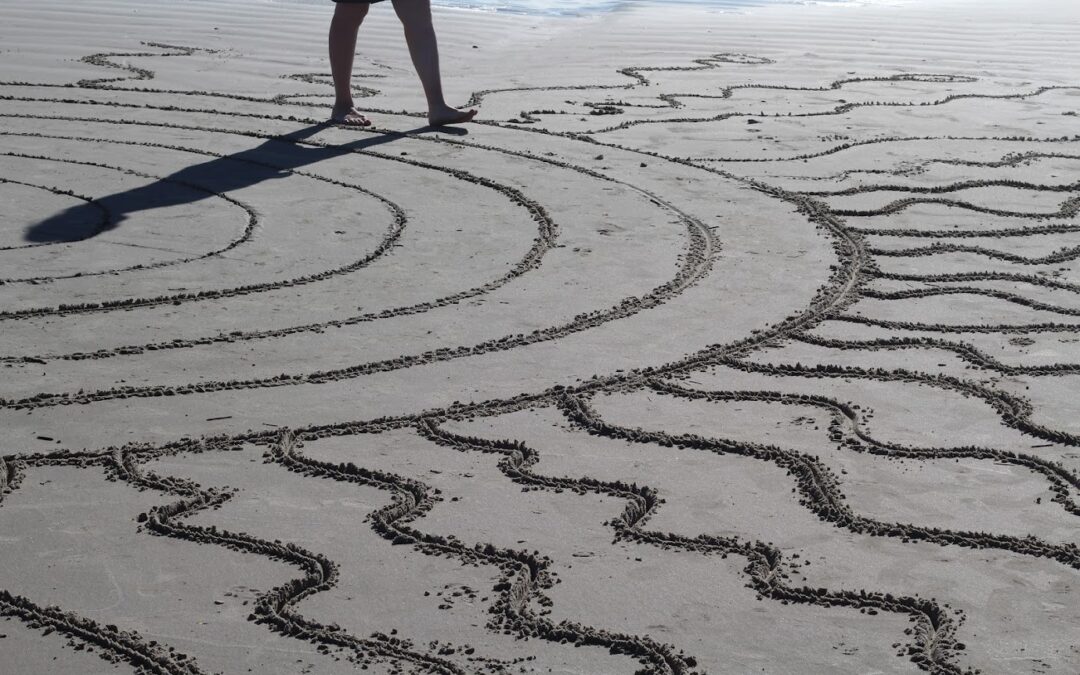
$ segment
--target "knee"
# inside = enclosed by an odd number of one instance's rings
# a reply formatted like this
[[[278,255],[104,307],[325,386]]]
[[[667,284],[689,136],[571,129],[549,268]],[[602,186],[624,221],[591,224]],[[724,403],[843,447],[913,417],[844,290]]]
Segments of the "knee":
[[[413,0],[393,0],[394,9],[406,32],[428,30],[432,29],[432,19],[429,1]]]

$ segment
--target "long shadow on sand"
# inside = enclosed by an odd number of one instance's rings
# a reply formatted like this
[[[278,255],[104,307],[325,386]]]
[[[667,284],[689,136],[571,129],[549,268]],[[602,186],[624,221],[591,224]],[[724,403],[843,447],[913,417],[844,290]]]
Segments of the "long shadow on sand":
[[[268,140],[253,148],[186,167],[168,176],[139,187],[105,196],[95,202],[109,214],[107,221],[95,231],[88,229],[88,223],[100,222],[96,217],[100,212],[91,204],[82,204],[72,207],[30,226],[24,236],[25,241],[39,244],[71,242],[88,239],[113,229],[134,213],[190,203],[288,176],[292,170],[332,158],[395,141],[410,135],[435,130],[429,125],[402,132],[389,132],[363,138],[346,144],[324,147],[301,146],[299,142],[327,128],[327,124],[317,124]],[[464,135],[467,130],[451,127],[440,127],[439,132]]]

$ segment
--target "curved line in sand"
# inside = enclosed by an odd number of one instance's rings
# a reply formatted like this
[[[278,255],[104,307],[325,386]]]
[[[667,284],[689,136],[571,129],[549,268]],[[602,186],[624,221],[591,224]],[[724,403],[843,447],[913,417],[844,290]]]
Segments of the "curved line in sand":
[[[22,621],[31,628],[43,628],[47,633],[56,631],[82,643],[100,648],[99,657],[111,662],[122,661],[127,662],[144,672],[163,673],[170,675],[208,675],[190,657],[175,651],[170,651],[155,643],[149,643],[137,633],[119,630],[113,626],[103,626],[92,620],[54,606],[46,607],[37,604],[27,598],[0,589],[0,616],[14,617]]]
[[[1080,309],[1051,304],[1031,299],[1021,295],[997,290],[975,287],[956,286],[952,287],[937,287],[888,292],[862,288],[861,293],[864,298],[888,301],[899,301],[951,295],[977,295],[993,298],[1034,310],[1050,312],[1066,316],[1080,316]]]
[[[34,308],[10,311],[0,311],[0,321],[31,317],[112,311],[196,301],[203,301],[307,284],[320,281],[328,277],[351,273],[364,267],[391,251],[406,226],[407,218],[403,209],[389,200],[360,186],[346,184],[314,174],[293,169],[292,173],[321,181],[344,186],[374,198],[385,206],[393,217],[392,223],[374,250],[362,258],[342,267],[297,278],[249,285],[227,289],[160,296],[152,298],[129,298],[98,303],[86,303],[48,308]],[[221,158],[225,156],[180,146],[119,141],[86,137],[63,137],[78,140],[155,147]],[[255,217],[254,210],[221,192],[214,195],[243,206],[251,218]],[[252,160],[237,160],[279,170],[281,166]],[[25,133],[29,137],[36,137],[40,134]],[[264,140],[274,140],[273,136],[264,136]],[[254,223],[249,222],[249,231],[254,229]]]
[[[865,236],[917,238],[937,238],[944,239],[967,238],[1012,238],[1029,237],[1080,232],[1080,225],[1054,224],[1053,225],[997,229],[975,230],[925,230],[905,228],[897,228],[893,229],[883,228],[850,227],[851,230]]]
[[[658,305],[679,294],[691,284],[707,275],[710,269],[715,245],[711,232],[700,222],[666,202],[657,203],[677,214],[687,227],[691,245],[682,267],[673,279],[640,298],[629,298],[612,308],[581,316],[566,324],[538,330],[523,336],[507,336],[475,345],[441,349],[431,352],[328,371],[228,382],[207,382],[168,388],[154,387],[125,387],[78,396],[41,394],[15,402],[0,401],[0,406],[9,405],[37,407],[58,404],[63,400],[88,402],[133,396],[138,397],[167,396],[258,387],[266,387],[347,379],[374,372],[383,372],[435,361],[442,361],[556,339],[613,320],[626,317]],[[521,200],[532,207],[533,212],[546,218],[541,207],[522,196]],[[407,164],[429,165],[412,160],[392,158]],[[651,197],[651,193],[635,188],[640,192]],[[383,155],[366,151],[363,154]]]
[[[845,314],[836,314],[828,318],[833,320],[870,326],[918,332],[957,333],[978,333],[982,334],[1001,333],[1041,333],[1076,332],[1079,324],[1070,324],[1051,322],[1019,324],[952,324],[876,319],[862,316]]]
[[[10,246],[0,246],[0,251],[10,251],[74,243],[93,237],[107,229],[110,222],[110,215],[107,210],[91,197],[77,194],[71,191],[44,185],[0,177],[0,184],[12,184],[37,189],[51,193],[57,196],[66,197],[78,200],[99,211],[99,218],[93,227],[89,229],[88,233],[82,236],[70,239],[47,242],[40,242]]]
[[[243,210],[247,221],[244,229],[239,236],[232,239],[224,246],[208,252],[194,256],[92,272],[80,272],[64,275],[53,275],[18,278],[0,278],[0,284],[28,283],[117,274],[130,271],[157,269],[192,262],[217,256],[245,244],[251,240],[258,225],[258,215],[250,206],[241,201],[224,194],[214,192],[190,183],[98,162],[91,162],[22,153],[0,152],[0,156],[16,157],[18,158],[100,168],[137,176],[143,178],[178,185],[222,200]],[[36,245],[65,244],[85,240],[95,235],[90,235],[80,239],[51,242]],[[0,131],[0,136],[20,136],[24,134]],[[104,210],[98,201],[91,202]],[[109,222],[113,221],[110,213]],[[110,229],[106,227],[100,231]]]
[[[333,321],[302,325],[267,331],[245,331],[190,340],[176,340],[147,345],[132,345],[94,352],[57,355],[15,356],[0,357],[0,360],[18,361],[30,358],[41,360],[57,359],[74,360],[89,358],[105,358],[142,352],[148,350],[170,349],[208,344],[270,338],[302,332],[317,332],[329,327],[339,327],[407,314],[421,313],[437,306],[452,304],[487,293],[536,268],[544,255],[554,243],[558,227],[549,218],[541,205],[523,196],[515,190],[511,197],[521,205],[526,207],[541,226],[541,231],[535,244],[518,263],[514,265],[509,273],[480,287],[416,305],[392,308],[375,313],[364,314]],[[662,207],[675,211],[681,217],[685,216],[666,203],[662,203],[651,193],[592,171],[584,171],[589,175],[629,187],[648,197]],[[191,130],[209,130],[204,127],[168,125],[170,127]],[[538,157],[532,157],[537,161],[553,165],[562,163]],[[68,120],[72,118],[50,116],[35,116],[35,118]],[[102,139],[101,142],[136,144],[131,142]],[[165,126],[147,122],[137,123],[146,126]],[[126,121],[116,121],[115,124],[131,124]],[[180,150],[174,146],[163,146]],[[91,121],[87,117],[81,121]]]
[[[1025,256],[1009,252],[983,247],[949,243],[936,243],[929,246],[912,248],[890,249],[871,248],[870,253],[875,256],[892,257],[915,257],[939,255],[951,253],[968,253],[1017,264],[1028,265],[1039,265],[1054,264],[1071,261],[1080,258],[1080,246],[1064,248],[1043,256]]]
[[[799,328],[828,317],[829,312],[825,308],[837,309],[858,292],[859,277],[870,262],[860,250],[857,234],[844,230],[844,225],[826,213],[818,212],[816,218],[833,223],[836,229],[830,228],[837,237],[847,237],[847,244],[837,244],[846,247],[841,261],[843,272],[832,279],[822,291],[823,297],[811,305],[808,310],[783,322],[781,329],[766,331],[764,336],[751,338],[731,345],[707,349],[692,357],[655,369],[643,369],[625,377],[607,378],[574,389],[580,391],[592,391],[614,386],[641,386],[644,377],[663,371],[677,372],[719,361],[723,354],[749,350],[764,343],[770,336],[789,335]],[[562,394],[556,389],[501,401],[495,401],[450,408],[438,412],[451,417],[467,413],[492,414],[495,409],[507,410],[541,400],[552,400]],[[996,408],[1010,426],[1029,424],[1030,406],[1024,406],[1010,398],[1008,402],[998,401]],[[354,433],[356,428],[350,428],[350,422],[329,427],[334,432]],[[974,391],[978,390],[978,385],[957,380],[956,385]],[[1074,440],[1064,434],[1058,442],[1069,443]],[[871,379],[880,379],[880,373],[874,372]],[[1043,430],[1052,436],[1060,434],[1051,430]],[[807,208],[813,209],[813,205],[803,204]],[[1073,139],[1045,139],[1050,140],[1077,140]]]
[[[887,137],[844,143],[822,151],[786,157],[768,158],[691,158],[692,162],[745,163],[792,162],[815,159],[841,153],[853,149],[887,143],[901,143],[925,141],[979,141],[1045,143],[1061,143],[1080,142],[1080,135],[1069,136],[1036,138],[1038,137],[948,136],[925,136]]]
[[[1057,212],[1032,212],[1012,211],[988,207],[966,201],[943,198],[909,198],[896,200],[878,209],[833,209],[838,216],[876,216],[889,215],[901,212],[912,206],[927,204],[939,205],[996,216],[1040,219],[1061,218],[1071,218],[1080,212],[1080,197],[1073,197],[1062,202]],[[1069,186],[1071,192],[1080,191],[1074,186]],[[1043,188],[1049,190],[1053,188]]]
[[[981,281],[1007,281],[1078,293],[1080,293],[1080,284],[1060,280],[1037,275],[1007,272],[999,272],[993,271],[929,274],[925,275],[896,273],[874,270],[867,275],[877,278],[925,283],[947,283]]]
[[[897,184],[881,184],[863,185],[839,190],[807,191],[802,194],[818,197],[839,197],[880,192],[905,192],[919,194],[946,194],[964,190],[989,187],[1003,187],[1021,190],[1044,192],[1080,192],[1080,182],[1061,184],[1040,184],[1010,179],[985,179],[981,180],[962,180],[934,186],[917,186]]]

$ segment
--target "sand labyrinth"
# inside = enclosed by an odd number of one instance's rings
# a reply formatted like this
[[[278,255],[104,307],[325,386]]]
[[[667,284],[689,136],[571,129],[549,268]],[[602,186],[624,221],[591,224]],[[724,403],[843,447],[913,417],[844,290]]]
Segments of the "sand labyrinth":
[[[98,657],[151,673],[278,672],[751,672],[794,658],[804,672],[1001,672],[1005,657],[1026,673],[1036,659],[1066,673],[1078,666],[1080,431],[1069,408],[1079,367],[1080,147],[1067,115],[1080,87],[1001,84],[954,73],[869,74],[809,86],[776,84],[769,59],[745,54],[712,54],[684,67],[626,67],[626,83],[475,92],[488,121],[464,133],[427,131],[411,116],[382,111],[388,131],[327,128],[314,117],[323,75],[292,76],[312,89],[262,99],[174,89],[167,107],[154,86],[154,59],[193,57],[201,50],[150,43],[130,52],[85,58],[116,76],[62,86],[7,81],[0,88],[1,419],[10,433],[0,454],[0,613],[21,672],[100,668]],[[1016,111],[1036,97],[1042,105],[1038,135],[980,137],[965,122],[988,105]]]

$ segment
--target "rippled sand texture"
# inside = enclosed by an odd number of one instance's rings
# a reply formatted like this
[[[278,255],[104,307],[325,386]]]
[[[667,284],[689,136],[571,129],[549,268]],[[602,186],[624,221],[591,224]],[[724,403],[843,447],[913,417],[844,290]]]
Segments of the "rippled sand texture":
[[[564,20],[439,11],[446,86],[454,102],[479,107],[481,122],[456,131],[424,129],[420,93],[388,2],[373,9],[361,41],[355,92],[377,126],[364,130],[325,126],[329,92],[322,4],[89,1],[70,6],[9,0],[0,11],[0,426],[0,671],[7,673],[651,673],[1080,673],[1080,117],[1080,63],[1074,2],[908,4],[899,8],[794,7],[734,15],[670,8]]]

